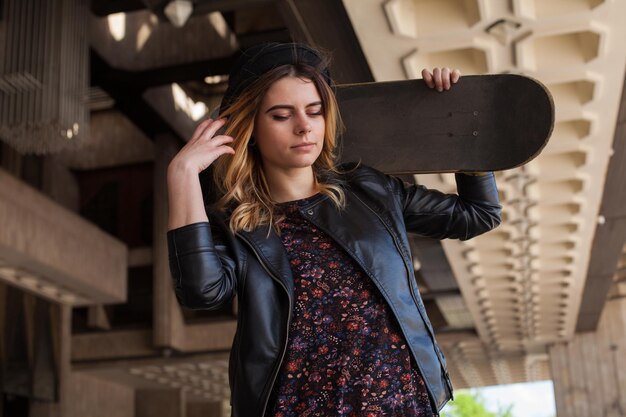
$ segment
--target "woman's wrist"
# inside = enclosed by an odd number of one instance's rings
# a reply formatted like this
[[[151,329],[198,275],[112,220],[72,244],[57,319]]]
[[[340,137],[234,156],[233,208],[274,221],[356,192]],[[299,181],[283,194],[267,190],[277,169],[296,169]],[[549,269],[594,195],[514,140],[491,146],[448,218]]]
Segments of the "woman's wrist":
[[[191,167],[187,164],[181,163],[173,160],[168,166],[167,175],[167,179],[168,183],[176,183],[187,182],[191,180],[193,181],[198,178],[198,170]]]
[[[171,163],[168,167],[167,179],[168,185],[168,196],[169,204],[168,227],[169,230],[189,224],[203,221],[207,221],[207,219],[198,172],[191,167],[187,167],[177,163]]]

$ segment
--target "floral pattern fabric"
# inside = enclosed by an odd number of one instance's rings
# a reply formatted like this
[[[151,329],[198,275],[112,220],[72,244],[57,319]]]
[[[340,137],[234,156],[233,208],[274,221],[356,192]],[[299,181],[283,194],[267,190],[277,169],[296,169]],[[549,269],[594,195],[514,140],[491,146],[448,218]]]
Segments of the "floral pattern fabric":
[[[395,317],[379,291],[354,260],[333,240],[299,214],[299,208],[317,198],[319,195],[280,205],[287,218],[280,224],[281,237],[291,265],[294,281],[294,306],[287,350],[273,387],[266,413],[268,417],[377,416],[433,416],[426,387]]]

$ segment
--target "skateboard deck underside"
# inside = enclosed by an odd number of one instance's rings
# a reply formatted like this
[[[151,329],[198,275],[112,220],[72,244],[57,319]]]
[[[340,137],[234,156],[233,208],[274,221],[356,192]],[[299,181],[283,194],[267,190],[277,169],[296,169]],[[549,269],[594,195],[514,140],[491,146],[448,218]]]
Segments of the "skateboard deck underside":
[[[387,173],[402,174],[453,172],[493,171],[510,169],[526,163],[539,154],[550,136],[554,123],[554,106],[550,94],[542,84],[528,77],[506,74],[499,75],[463,76],[450,90],[441,92],[428,88],[423,80],[413,80],[358,84],[338,86],[336,92],[340,110],[346,129],[341,138],[341,161],[359,161]]]

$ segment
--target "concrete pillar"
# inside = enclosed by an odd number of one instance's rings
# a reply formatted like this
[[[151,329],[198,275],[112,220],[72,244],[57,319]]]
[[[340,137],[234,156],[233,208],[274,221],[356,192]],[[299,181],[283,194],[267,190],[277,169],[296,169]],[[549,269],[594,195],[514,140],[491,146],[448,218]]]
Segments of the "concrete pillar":
[[[193,352],[229,349],[234,336],[236,320],[205,323],[186,324],[183,317],[182,310],[177,301],[173,288],[171,274],[169,270],[167,244],[166,238],[168,215],[167,176],[167,168],[171,160],[179,150],[178,141],[168,133],[155,137],[154,192],[154,214],[153,237],[153,281],[154,285],[153,304],[153,338],[154,346],[164,349],[171,349],[182,352]]]
[[[135,417],[135,394],[132,387],[116,383],[81,372],[72,372],[68,382],[67,393],[69,397],[64,404],[64,413],[60,416],[65,417]]]
[[[70,381],[71,375],[71,331],[72,307],[60,304],[55,306],[53,313],[54,320],[56,324],[53,328],[53,335],[56,348],[56,360],[58,368],[59,387],[58,388],[58,402],[31,402],[30,411],[30,417],[69,417],[73,415],[67,412],[74,402],[74,395]]]
[[[59,163],[57,158],[53,156],[46,156],[43,160],[43,164],[42,168],[43,172],[42,177],[42,191],[52,199],[73,212],[79,212],[79,188],[77,180],[71,170]]]
[[[175,156],[179,149],[176,138],[168,134],[163,134],[155,138],[154,188],[153,253],[153,281],[154,285],[153,302],[153,326],[154,344],[158,347],[180,349],[184,331],[184,321],[181,310],[175,297],[168,262],[168,254],[166,237],[168,217],[167,168],[171,159]]]
[[[179,389],[142,389],[135,392],[135,417],[186,417],[186,405],[184,392]]]
[[[231,415],[231,411],[229,401],[223,401],[221,402],[191,402],[187,404],[187,413],[186,417],[228,417]]]
[[[570,342],[553,345],[549,350],[550,362],[558,417],[586,417],[591,416],[614,417],[626,417],[626,298],[622,297],[607,301],[596,332],[577,334]]]
[[[21,178],[22,164],[22,158],[20,154],[11,147],[0,140],[1,153],[0,156],[0,166],[7,171],[17,178]]]

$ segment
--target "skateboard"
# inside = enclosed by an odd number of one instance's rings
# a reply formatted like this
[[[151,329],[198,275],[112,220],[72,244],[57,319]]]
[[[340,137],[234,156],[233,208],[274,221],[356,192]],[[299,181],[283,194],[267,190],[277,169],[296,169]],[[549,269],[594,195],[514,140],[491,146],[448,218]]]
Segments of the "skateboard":
[[[341,162],[358,161],[390,174],[408,174],[446,172],[496,171],[509,169],[525,164],[538,155],[547,143],[554,125],[554,103],[548,90],[539,81],[519,74],[464,76],[448,91],[440,92],[428,87],[423,80],[412,80],[340,85],[335,90],[342,118],[346,128],[341,137]]]

